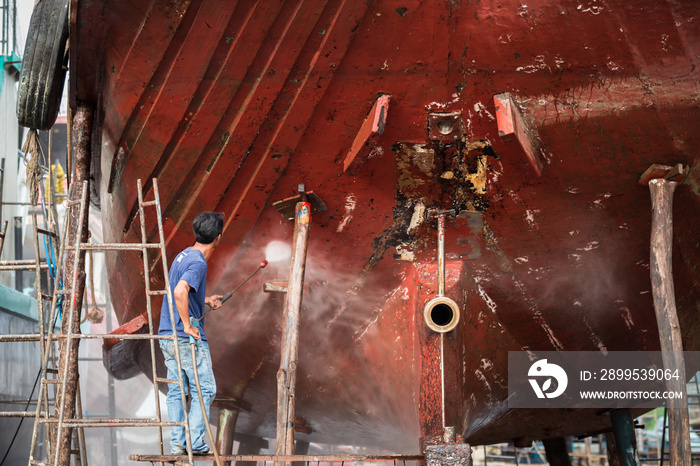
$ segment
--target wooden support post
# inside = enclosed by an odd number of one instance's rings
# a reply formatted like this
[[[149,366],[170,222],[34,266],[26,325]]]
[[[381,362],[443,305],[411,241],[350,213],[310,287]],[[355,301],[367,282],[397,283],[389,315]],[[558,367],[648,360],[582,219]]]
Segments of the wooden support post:
[[[310,213],[311,207],[308,202],[300,202],[296,204],[295,223],[288,286],[288,291],[285,297],[285,304],[280,367],[277,373],[277,382],[278,390],[276,455],[294,455],[295,393],[299,332],[299,318],[303,295],[304,275],[311,217]],[[275,465],[283,466],[284,462],[275,462]]]
[[[218,409],[218,422],[216,442],[216,449],[222,456],[231,455],[233,450],[233,443],[235,431],[235,427],[239,411],[235,409],[220,407]],[[222,466],[230,466],[231,462],[227,461],[223,461]]]
[[[666,381],[666,389],[671,392],[683,392],[682,398],[669,398],[667,404],[669,415],[669,428],[670,462],[671,466],[691,464],[689,417],[687,404],[686,379],[682,338],[676,307],[672,271],[672,238],[673,234],[672,213],[673,196],[677,183],[660,178],[649,181],[649,186],[652,203],[652,221],[650,270],[654,305],[659,333],[664,368],[678,374],[678,378],[673,377]]]
[[[565,438],[561,437],[559,438],[547,439],[542,441],[545,450],[547,461],[551,466],[571,466],[572,464],[568,452],[567,444]]]
[[[611,419],[613,426],[613,432],[615,437],[615,441],[621,466],[637,466],[639,463],[634,427],[634,423],[629,409],[616,409],[611,412]]]
[[[93,108],[87,104],[79,104],[73,122],[74,145],[73,150],[75,157],[74,172],[69,197],[73,201],[80,201],[83,181],[88,180],[87,190],[89,188],[91,157],[91,141],[93,117]],[[56,396],[55,407],[57,413],[64,404],[65,414],[65,419],[75,418],[76,391],[78,384],[78,356],[80,339],[76,338],[69,343],[61,341],[58,368],[59,368],[59,380],[67,379],[65,399],[61,399],[60,389]],[[85,286],[85,250],[79,253],[78,271],[74,274],[73,265],[75,250],[68,250],[65,254],[65,273],[66,281],[63,288],[71,289],[73,277],[77,277],[76,293],[71,300],[74,305],[74,313],[72,334],[80,334],[81,311]],[[76,237],[80,236],[80,242],[87,242],[89,216],[84,214],[82,226],[77,224],[79,216],[76,208],[76,214],[71,220],[68,232],[68,244],[74,245]],[[71,428],[65,428],[60,445],[55,446],[58,450],[58,461],[56,466],[69,465],[71,456]],[[64,317],[61,326],[61,334],[68,334],[69,318]],[[65,358],[69,358],[68,370],[64,373]],[[66,305],[63,312],[69,313]]]

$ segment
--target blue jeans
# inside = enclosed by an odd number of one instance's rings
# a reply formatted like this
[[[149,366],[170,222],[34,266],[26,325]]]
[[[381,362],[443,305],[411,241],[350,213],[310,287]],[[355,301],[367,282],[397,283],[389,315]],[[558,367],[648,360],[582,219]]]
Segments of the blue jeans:
[[[185,393],[190,395],[189,424],[193,451],[203,451],[209,449],[205,443],[206,425],[207,420],[203,418],[196,387],[189,338],[178,338],[183,380],[185,388]],[[198,338],[196,342],[196,366],[207,417],[209,416],[209,409],[216,395],[216,383],[214,377],[208,343]],[[166,402],[170,422],[182,422],[184,418],[183,404],[178,384],[168,384],[168,392]],[[159,343],[164,356],[167,369],[167,379],[178,380],[177,367],[173,342],[169,340],[160,340]],[[175,426],[171,428],[170,451],[182,451],[186,446],[186,433],[184,427]]]

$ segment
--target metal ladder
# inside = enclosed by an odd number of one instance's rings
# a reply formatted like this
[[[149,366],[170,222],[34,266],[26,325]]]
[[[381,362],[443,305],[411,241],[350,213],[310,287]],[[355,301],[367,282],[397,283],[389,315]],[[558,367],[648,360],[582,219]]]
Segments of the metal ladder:
[[[58,466],[67,453],[62,442],[72,428],[82,429],[92,427],[159,427],[159,453],[163,454],[163,427],[181,426],[185,428],[188,445],[188,461],[181,463],[193,465],[185,386],[182,375],[178,338],[175,327],[172,335],[158,335],[154,325],[151,300],[154,296],[167,296],[171,321],[175,323],[174,306],[169,279],[159,193],[157,180],[153,179],[154,201],[144,201],[141,180],[137,180],[141,243],[113,243],[95,244],[82,242],[81,226],[85,224],[88,213],[88,181],[82,182],[80,200],[66,201],[67,208],[63,238],[58,261],[58,270],[50,314],[50,322],[55,319],[57,304],[62,298],[65,303],[62,326],[65,330],[58,335],[54,334],[52,326],[48,330],[46,340],[47,348],[54,341],[61,341],[64,353],[59,361],[60,368],[55,369],[49,368],[49,351],[42,353],[42,373],[39,399],[44,401],[44,410],[37,404],[29,461],[29,465]],[[72,363],[77,362],[79,339],[102,339],[119,340],[132,339],[149,341],[151,353],[152,374],[156,411],[156,418],[96,419],[81,419],[79,415],[70,419],[65,401],[68,388],[68,373]],[[139,250],[143,258],[148,328],[148,334],[84,334],[73,331],[76,319],[80,319],[82,304],[75,301],[80,273],[80,255],[86,251],[109,251]],[[160,409],[159,388],[160,383],[179,385],[185,421],[179,422],[163,422]],[[156,366],[155,340],[173,340],[178,371],[178,380],[170,380],[156,376]],[[165,290],[151,290],[148,252],[151,248],[159,250],[165,284]],[[49,425],[53,434],[46,436],[51,439],[45,462],[35,458],[39,425]],[[144,207],[155,207],[159,238],[159,243],[148,243]],[[61,289],[60,283],[66,283],[66,251],[73,251],[72,280],[70,289]],[[54,385],[60,402],[51,413],[47,394],[49,385]],[[80,410],[79,385],[76,396],[76,412]],[[73,245],[69,244],[69,231],[75,231]],[[78,219],[77,224],[69,225],[70,219]],[[78,209],[76,216],[74,209]]]

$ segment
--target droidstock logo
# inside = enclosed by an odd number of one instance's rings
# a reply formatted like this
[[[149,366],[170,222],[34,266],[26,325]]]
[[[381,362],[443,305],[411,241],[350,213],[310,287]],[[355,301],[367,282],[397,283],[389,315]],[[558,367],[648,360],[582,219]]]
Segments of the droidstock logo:
[[[566,372],[559,365],[548,363],[546,359],[541,359],[533,364],[528,371],[529,381],[538,398],[555,398],[561,395],[566,389],[568,382],[568,378]],[[552,381],[556,380],[556,384],[553,388]]]

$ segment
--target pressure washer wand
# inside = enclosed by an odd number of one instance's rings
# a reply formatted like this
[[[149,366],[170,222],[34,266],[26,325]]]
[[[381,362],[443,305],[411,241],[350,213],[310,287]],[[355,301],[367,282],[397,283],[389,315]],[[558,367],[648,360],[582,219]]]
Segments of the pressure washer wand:
[[[260,263],[257,269],[252,273],[242,282],[238,286],[232,290],[228,292],[222,297],[220,301],[221,301],[222,305],[241,287],[263,268],[267,266],[269,261],[263,259]],[[211,308],[204,312],[202,316],[197,319],[196,318],[197,322],[201,321],[205,315],[209,312],[213,310]]]
[[[268,260],[262,260],[257,269],[235,288],[231,291],[227,292],[221,299],[221,304],[225,303],[229,299],[230,299],[233,294],[256,274],[260,270],[268,265]]]

